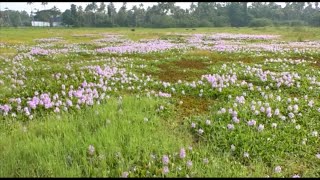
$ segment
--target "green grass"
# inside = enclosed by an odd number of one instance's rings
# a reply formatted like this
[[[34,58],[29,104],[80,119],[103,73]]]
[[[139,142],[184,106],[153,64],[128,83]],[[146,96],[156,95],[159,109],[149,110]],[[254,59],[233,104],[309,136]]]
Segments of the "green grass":
[[[319,28],[307,27],[275,27],[253,28],[246,27],[244,28],[225,27],[221,28],[194,28],[197,30],[187,30],[184,28],[166,28],[162,29],[138,28],[134,31],[129,28],[2,28],[0,34],[0,42],[5,42],[11,44],[35,44],[34,39],[46,38],[51,37],[63,37],[70,43],[84,42],[88,42],[97,37],[102,37],[101,33],[116,33],[123,34],[127,36],[133,40],[148,39],[153,39],[157,38],[162,37],[169,33],[183,33],[187,34],[198,33],[221,33],[225,32],[230,33],[262,34],[270,34],[281,35],[282,40],[292,40],[296,41],[301,40],[320,40],[320,32]],[[74,37],[71,35],[78,35],[81,34],[93,34],[96,36],[90,37],[83,37],[85,38]]]
[[[123,98],[121,106],[115,98],[109,100],[101,106],[96,106],[80,111],[50,116],[43,118],[36,118],[28,123],[14,122],[9,125],[3,121],[1,127],[2,137],[0,141],[1,147],[1,166],[0,176],[17,177],[33,176],[42,177],[60,177],[107,176],[116,177],[121,176],[122,171],[127,171],[134,166],[143,167],[153,153],[159,156],[163,154],[178,150],[190,143],[187,137],[168,130],[158,115],[153,112],[159,102],[151,99],[144,98],[138,99],[130,96]],[[96,150],[94,157],[94,164],[90,164],[87,153],[89,145],[93,145]],[[121,153],[121,157],[116,158],[117,153]],[[99,160],[99,156],[104,156],[104,159]],[[144,122],[144,118],[148,118],[148,122]],[[22,131],[25,126],[26,132]],[[72,160],[68,161],[69,156]]]

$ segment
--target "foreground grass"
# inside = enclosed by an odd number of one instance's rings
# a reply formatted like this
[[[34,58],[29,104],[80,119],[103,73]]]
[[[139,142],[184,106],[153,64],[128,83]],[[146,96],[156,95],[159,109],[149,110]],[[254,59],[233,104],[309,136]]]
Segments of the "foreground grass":
[[[212,155],[208,146],[197,144],[187,152],[187,158],[192,159],[194,168],[186,171],[185,162],[176,157],[181,147],[192,147],[188,133],[169,130],[166,125],[171,120],[165,121],[153,111],[161,101],[147,98],[138,98],[131,96],[125,96],[122,101],[112,98],[102,105],[75,112],[38,118],[26,123],[19,122],[12,120],[11,123],[6,122],[1,124],[1,137],[0,141],[1,153],[0,177],[120,177],[124,171],[130,172],[129,177],[145,177],[162,176],[161,155],[168,154],[172,159],[170,165],[173,171],[166,175],[174,177],[181,176],[211,176],[228,177],[259,176],[266,173],[266,168],[261,163],[257,163],[254,171],[236,161],[230,161],[230,155],[226,154],[219,156]],[[90,156],[88,149],[89,145],[93,145],[95,149],[94,155]],[[209,164],[203,164],[203,158],[208,158]],[[151,159],[151,155],[155,155],[155,159]],[[174,170],[180,166],[181,170]]]
[[[159,156],[163,154],[175,151],[184,146],[188,143],[187,138],[181,137],[166,128],[158,115],[154,114],[154,110],[158,102],[154,100],[143,98],[139,100],[134,97],[125,97],[120,105],[117,99],[111,99],[106,103],[100,106],[95,106],[91,108],[59,116],[55,115],[37,119],[25,124],[14,121],[9,125],[6,123],[1,124],[1,164],[0,177],[23,177],[30,176],[34,177],[93,176],[107,176],[116,177],[121,176],[122,171],[128,171],[135,166],[139,168],[144,167],[153,153]],[[96,151],[91,160],[87,153],[89,145],[93,145]],[[147,123],[143,118],[148,118]],[[140,172],[142,177],[145,172]],[[90,161],[94,161],[91,165]]]

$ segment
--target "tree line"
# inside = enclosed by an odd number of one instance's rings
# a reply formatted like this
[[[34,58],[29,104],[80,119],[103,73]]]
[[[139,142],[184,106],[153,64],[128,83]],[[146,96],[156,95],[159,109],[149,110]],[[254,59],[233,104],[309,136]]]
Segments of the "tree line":
[[[224,27],[228,26],[235,27],[239,27],[250,26],[255,27],[288,25],[295,26],[301,25],[320,26],[320,13],[319,2],[285,2],[285,6],[282,7],[274,2],[254,2],[250,4],[247,2],[192,2],[189,8],[185,9],[175,5],[175,2],[159,2],[151,7],[144,8],[143,2],[138,6],[134,6],[128,9],[125,1],[118,11],[112,2],[107,4],[103,3],[92,2],[85,7],[73,5],[62,13],[58,8],[54,7],[50,9],[39,11],[28,16],[27,12],[23,11],[22,12],[9,10],[0,11],[0,26],[12,26],[31,25],[31,20],[46,21],[51,23],[54,21],[61,21],[63,25],[75,27],[147,27],[151,28],[198,27]],[[44,7],[47,4],[43,3]]]

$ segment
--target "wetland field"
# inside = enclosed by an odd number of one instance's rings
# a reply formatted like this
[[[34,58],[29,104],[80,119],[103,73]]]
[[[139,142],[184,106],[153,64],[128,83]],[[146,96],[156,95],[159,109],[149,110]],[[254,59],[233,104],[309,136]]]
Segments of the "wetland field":
[[[166,29],[122,28],[0,28],[0,177],[290,177],[320,177],[320,28],[302,27],[268,27],[266,28],[170,28]]]

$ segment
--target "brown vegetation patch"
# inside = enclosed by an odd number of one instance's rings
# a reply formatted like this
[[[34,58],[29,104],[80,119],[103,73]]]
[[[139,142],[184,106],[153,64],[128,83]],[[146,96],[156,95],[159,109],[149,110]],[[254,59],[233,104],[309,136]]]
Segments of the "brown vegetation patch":
[[[186,55],[195,56],[209,56],[213,53],[211,51],[207,50],[192,50],[194,51],[190,51],[186,53]]]
[[[206,98],[202,98],[190,96],[182,96],[179,101],[181,100],[183,103],[177,105],[177,115],[182,118],[183,117],[188,117],[190,116],[204,114],[209,112],[209,107],[213,101],[213,100]]]
[[[188,60],[182,59],[182,60],[174,62],[173,64],[181,68],[185,68],[198,69],[204,69],[206,68],[206,64],[202,62],[198,61]]]
[[[313,63],[314,66],[320,68],[320,60],[319,60],[315,63]]]
[[[170,82],[175,82],[179,80],[192,80],[200,78],[203,73],[199,72],[183,70],[181,68],[173,65],[178,62],[174,62],[174,64],[170,63],[162,64],[161,64],[157,66],[161,69],[159,73],[154,73],[154,75],[158,77],[160,80]],[[185,63],[184,66],[187,66]]]

